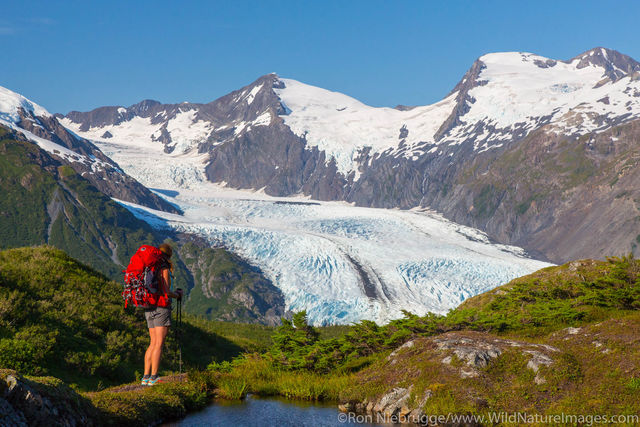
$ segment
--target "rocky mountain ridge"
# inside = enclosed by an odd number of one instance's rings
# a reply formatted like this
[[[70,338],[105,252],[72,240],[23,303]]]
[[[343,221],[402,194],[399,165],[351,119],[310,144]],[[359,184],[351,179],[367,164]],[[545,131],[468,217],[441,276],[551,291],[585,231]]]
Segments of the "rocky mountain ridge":
[[[102,192],[112,197],[145,205],[157,209],[177,213],[178,209],[150,191],[126,173],[112,160],[103,154],[100,149],[90,142],[69,131],[59,123],[57,119],[42,107],[16,93],[0,86],[0,125],[17,132],[23,135],[25,139],[34,143],[64,164],[70,167]]]

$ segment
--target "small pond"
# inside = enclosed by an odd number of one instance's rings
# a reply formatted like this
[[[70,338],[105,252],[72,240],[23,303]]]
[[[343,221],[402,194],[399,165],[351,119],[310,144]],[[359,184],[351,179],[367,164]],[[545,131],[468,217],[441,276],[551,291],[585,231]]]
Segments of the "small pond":
[[[267,426],[307,426],[311,427],[358,426],[380,426],[389,424],[370,423],[365,416],[350,415],[338,412],[336,403],[329,404],[294,401],[282,398],[261,398],[257,396],[248,396],[243,401],[216,401],[202,411],[188,415],[185,419],[178,422],[165,424],[164,427],[175,426],[185,427],[208,426],[260,427]]]

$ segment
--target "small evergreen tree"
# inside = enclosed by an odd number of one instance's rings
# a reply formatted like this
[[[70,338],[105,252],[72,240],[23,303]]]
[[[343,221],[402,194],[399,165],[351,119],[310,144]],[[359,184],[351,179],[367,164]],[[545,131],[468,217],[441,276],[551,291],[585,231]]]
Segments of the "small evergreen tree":
[[[313,326],[309,325],[306,311],[302,311],[294,314],[292,321],[283,318],[281,326],[277,328],[273,336],[273,345],[271,350],[271,354],[275,362],[286,368],[295,369],[313,369],[318,353],[314,347],[318,341],[318,332]]]

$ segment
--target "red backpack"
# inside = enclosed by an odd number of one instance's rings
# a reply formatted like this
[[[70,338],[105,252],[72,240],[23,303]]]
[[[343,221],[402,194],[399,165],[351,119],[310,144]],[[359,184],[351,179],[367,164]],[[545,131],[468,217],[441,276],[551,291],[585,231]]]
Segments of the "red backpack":
[[[125,271],[124,284],[124,289],[122,295],[125,302],[125,309],[130,301],[137,307],[145,308],[149,308],[153,306],[150,300],[157,293],[158,287],[158,276],[157,272],[163,259],[163,254],[158,248],[148,245],[142,245],[131,258],[129,265]]]

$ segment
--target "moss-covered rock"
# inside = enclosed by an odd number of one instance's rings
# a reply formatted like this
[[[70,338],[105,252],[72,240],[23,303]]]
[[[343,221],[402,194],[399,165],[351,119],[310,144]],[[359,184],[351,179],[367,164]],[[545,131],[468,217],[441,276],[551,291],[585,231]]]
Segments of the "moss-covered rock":
[[[0,395],[0,404],[7,412],[1,411],[0,424],[5,425],[54,426],[88,426],[97,425],[98,413],[89,400],[80,395],[57,379],[52,377],[26,378],[11,370],[0,370],[0,380],[2,391]]]
[[[166,382],[149,388],[134,384],[115,387],[98,392],[82,394],[70,388],[57,378],[49,377],[24,377],[11,370],[0,370],[0,425],[25,426],[113,426],[154,425],[183,417],[190,411],[201,409],[207,404],[214,388],[211,373],[195,373],[191,379],[186,374],[164,378]]]

